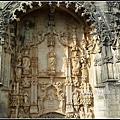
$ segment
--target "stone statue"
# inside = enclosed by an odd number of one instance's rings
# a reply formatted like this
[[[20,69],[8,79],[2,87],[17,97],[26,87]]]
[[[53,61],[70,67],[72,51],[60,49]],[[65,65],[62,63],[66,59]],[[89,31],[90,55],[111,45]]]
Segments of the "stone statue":
[[[82,67],[81,66],[82,77],[87,78],[88,76],[87,61],[85,57],[81,57],[81,61]]]
[[[63,111],[61,112],[65,112],[65,95],[66,94],[62,93],[60,95],[61,98],[59,99],[61,100],[59,106],[59,108]]]
[[[83,36],[82,39],[80,43],[80,48],[79,49],[81,52],[81,56],[86,56],[87,54],[86,53],[87,49],[86,51],[87,43],[87,41],[86,41],[84,33],[83,32]]]
[[[79,49],[77,45],[77,43],[76,36],[73,36],[73,40],[71,44],[70,45],[72,53],[72,57],[76,57],[78,55],[78,51]]]
[[[27,105],[29,104],[29,98],[28,93],[29,92],[25,91],[24,96],[24,104]]]
[[[22,66],[23,68],[23,73],[25,74],[29,74],[30,66],[30,59],[28,54],[28,50],[25,50],[25,54],[24,54]]]
[[[81,107],[79,113],[81,119],[84,119],[85,117],[84,107]]]
[[[56,100],[55,95],[53,90],[50,90],[48,94],[48,97],[47,97],[50,102],[54,101],[55,98]]]
[[[48,55],[48,74],[51,75],[55,75],[56,67],[56,56],[54,52],[49,52]]]
[[[46,97],[44,101],[44,109],[50,109],[51,108],[55,110],[59,109],[59,103],[57,94],[55,90],[56,89],[51,89],[49,90],[48,91]]]
[[[15,68],[16,78],[20,79],[21,77],[22,69],[21,71],[22,68],[21,63],[22,65],[22,60],[21,53],[18,53],[17,60],[17,64]]]
[[[30,42],[30,22],[28,20],[25,24],[25,30],[24,35],[25,39],[25,43]]]
[[[53,46],[54,48],[55,44],[55,35],[57,35],[56,31],[54,29],[55,25],[54,20],[54,18],[52,14],[50,14],[48,26],[47,33],[44,35],[48,35],[48,42],[47,40],[48,47],[51,46]]]
[[[79,71],[80,67],[79,58],[78,56],[74,57],[72,59],[72,65],[73,69],[72,67],[72,73],[74,76],[79,75]]]
[[[74,91],[73,96],[73,102],[75,110],[78,111],[79,107],[79,96],[78,98],[79,94],[78,96],[78,91]]]

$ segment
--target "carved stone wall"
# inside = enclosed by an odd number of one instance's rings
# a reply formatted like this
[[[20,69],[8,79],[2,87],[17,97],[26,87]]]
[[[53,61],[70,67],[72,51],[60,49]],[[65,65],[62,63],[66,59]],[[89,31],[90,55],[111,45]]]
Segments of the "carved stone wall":
[[[19,118],[109,118],[113,117],[114,118],[119,117],[119,89],[120,91],[119,82],[119,26],[119,2],[102,2],[99,4],[95,2],[43,2],[21,1],[23,2],[10,2],[1,5],[0,36],[1,43],[0,48],[1,51],[0,56],[1,67],[0,72],[1,72],[0,89],[1,97],[3,97],[0,101],[1,109],[5,110],[0,113],[0,117]]]

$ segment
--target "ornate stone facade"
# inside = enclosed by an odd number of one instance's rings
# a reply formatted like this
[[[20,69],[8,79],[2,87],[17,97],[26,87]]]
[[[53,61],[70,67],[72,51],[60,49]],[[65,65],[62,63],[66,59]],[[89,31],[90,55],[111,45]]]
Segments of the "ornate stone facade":
[[[22,1],[20,2],[4,2],[1,4],[0,15],[0,41],[1,39],[0,50],[1,73],[0,80],[0,102],[0,117],[17,118],[94,118],[119,118],[120,104],[119,106],[120,97],[119,93],[120,89],[120,85],[119,51],[120,14],[120,2],[96,2],[98,1],[90,2],[85,1],[83,2],[63,1],[53,2],[27,1]]]

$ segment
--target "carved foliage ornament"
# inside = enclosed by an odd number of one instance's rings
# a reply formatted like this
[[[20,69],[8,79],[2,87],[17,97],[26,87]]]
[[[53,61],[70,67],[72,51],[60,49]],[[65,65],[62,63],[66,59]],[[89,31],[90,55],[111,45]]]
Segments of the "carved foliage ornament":
[[[73,4],[75,5],[75,12],[77,12],[83,8],[84,8],[84,9],[81,15],[83,18],[85,15],[89,15],[89,17],[86,21],[86,22],[93,21],[94,21],[95,24],[92,24],[91,28],[97,28],[97,29],[96,33],[93,34],[97,34],[100,35],[102,30],[105,28],[105,29],[109,30],[109,26],[106,23],[102,14],[101,14],[99,9],[97,8],[96,7],[93,2],[76,2],[66,1],[64,2],[67,9],[71,4]],[[24,13],[28,12],[27,11],[25,7],[25,5],[29,7],[31,9],[35,8],[34,7],[34,3],[38,3],[39,8],[40,7],[45,3],[38,1],[40,2],[33,1],[35,2],[29,1],[22,1],[20,2],[9,2],[7,6],[3,10],[2,17],[0,18],[3,18],[3,23],[5,24],[9,22],[10,21],[17,20],[15,21],[20,21],[20,18],[16,16],[16,11],[22,11]],[[58,1],[58,2],[54,2],[55,3],[58,8],[62,2]],[[51,2],[51,1],[47,3],[51,6],[52,6],[53,2]],[[111,37],[111,33],[108,31],[110,37]],[[6,18],[7,15],[7,20]]]

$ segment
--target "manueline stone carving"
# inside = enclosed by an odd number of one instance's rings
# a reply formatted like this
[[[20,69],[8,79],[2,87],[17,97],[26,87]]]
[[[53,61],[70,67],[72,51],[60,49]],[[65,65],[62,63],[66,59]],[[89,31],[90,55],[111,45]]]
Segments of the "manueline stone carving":
[[[31,42],[30,39],[31,41],[30,34],[31,36],[30,29],[30,22],[28,21],[25,22],[25,26],[24,39],[25,44],[26,43],[30,43]]]
[[[42,15],[34,19],[31,16],[31,20],[34,20],[36,27],[32,30],[30,26],[30,22],[28,20],[25,24],[25,28],[21,29],[18,23],[18,29],[17,34],[20,34],[24,32],[24,43],[21,39],[21,43],[16,43],[17,45],[15,55],[20,52],[21,56],[21,64],[16,60],[17,65],[22,67],[21,71],[20,71],[20,75],[17,75],[19,72],[16,72],[15,76],[19,78],[21,81],[16,83],[14,91],[16,95],[10,95],[12,99],[11,100],[11,109],[16,106],[17,106],[15,115],[20,118],[28,118],[33,117],[31,118],[37,117],[36,118],[44,116],[47,117],[55,117],[55,114],[50,115],[52,116],[46,115],[50,112],[55,112],[59,113],[63,115],[67,118],[84,118],[88,115],[86,115],[87,108],[91,107],[93,110],[93,99],[89,77],[88,59],[93,57],[91,53],[92,53],[94,49],[94,54],[96,54],[98,47],[96,42],[96,38],[95,37],[94,46],[88,46],[92,44],[92,37],[88,34],[90,34],[89,22],[88,20],[88,25],[80,23],[81,27],[79,29],[79,25],[73,18],[73,25],[75,22],[75,26],[70,27],[69,19],[67,22],[69,23],[63,22],[65,26],[61,27],[58,22],[57,19],[59,11],[55,12],[56,6],[51,3],[49,16],[49,20],[42,23],[36,23],[42,20]],[[26,6],[30,7],[33,2],[26,3],[28,2],[24,2],[24,8],[19,8],[27,11]],[[43,60],[43,65],[39,60],[42,56],[44,57],[44,51],[46,56]],[[21,18],[20,26],[21,25],[23,26],[24,19]],[[45,25],[48,21],[47,30],[45,33]],[[88,31],[83,31],[83,27],[87,27]],[[64,62],[60,59],[66,58]],[[39,52],[41,52],[41,56],[39,56]],[[41,50],[41,47],[46,48]],[[31,11],[30,14],[34,14]],[[14,79],[12,84],[14,84]],[[12,77],[14,78],[14,74]],[[78,39],[81,38],[82,40]],[[17,99],[16,94],[18,97]],[[83,5],[83,3],[80,4]]]
[[[49,75],[53,75],[53,77],[56,73],[56,54],[53,52],[49,52],[48,55],[48,73]]]
[[[78,111],[79,109],[79,96],[78,98],[79,94],[77,90],[73,92],[73,102],[75,111]]]
[[[70,46],[71,48],[72,53],[72,57],[76,57],[78,54],[78,49],[79,51],[78,45],[76,40],[76,36],[74,34],[73,39],[73,41]]]
[[[59,103],[57,95],[55,92],[55,90],[56,89],[52,88],[48,91],[45,101],[44,99],[44,108],[48,109],[48,110],[50,109],[53,110],[51,109],[56,110],[60,107],[58,106],[59,104]]]
[[[84,106],[83,108],[83,105],[80,109],[79,114],[80,118],[83,119],[85,118]]]
[[[55,44],[55,40],[56,38],[55,37],[57,34],[54,28],[55,28],[54,17],[52,13],[50,13],[49,17],[48,28],[47,33],[45,35],[49,36],[47,38],[47,46],[50,47],[48,46],[53,46],[54,48]]]
[[[21,53],[18,53],[17,60],[17,64],[15,68],[16,78],[18,82],[20,78],[21,78],[22,72],[22,58]]]
[[[79,63],[80,59],[79,61],[79,56],[75,56],[77,57],[73,57],[72,60],[72,64],[73,68],[72,69],[72,73],[74,76],[79,75],[80,69],[80,61]]]
[[[29,105],[29,96],[27,91],[25,91],[24,96],[24,105]]]
[[[27,48],[25,51],[25,53],[23,57],[22,68],[23,66],[23,73],[25,74],[29,74],[30,70],[30,61],[29,52]]]

